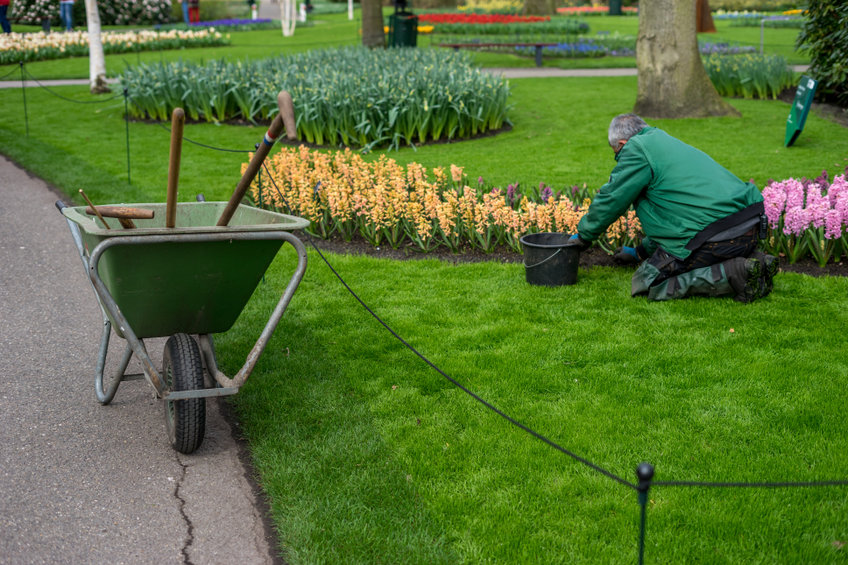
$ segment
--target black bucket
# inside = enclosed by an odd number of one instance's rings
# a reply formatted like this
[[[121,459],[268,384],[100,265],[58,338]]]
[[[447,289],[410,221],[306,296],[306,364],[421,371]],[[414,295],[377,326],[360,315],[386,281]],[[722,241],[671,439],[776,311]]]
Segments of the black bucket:
[[[553,286],[572,285],[577,282],[577,272],[579,261],[579,250],[575,247],[566,245],[571,235],[562,233],[532,233],[519,238],[524,250],[524,263],[527,283],[535,285]]]

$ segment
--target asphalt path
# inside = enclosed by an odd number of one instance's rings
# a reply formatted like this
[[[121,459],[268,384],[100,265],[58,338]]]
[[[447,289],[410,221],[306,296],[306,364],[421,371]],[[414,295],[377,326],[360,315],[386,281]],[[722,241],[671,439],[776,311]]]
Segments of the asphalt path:
[[[151,386],[142,380],[122,383],[112,404],[103,407],[95,398],[93,382],[102,321],[99,307],[63,217],[54,206],[59,193],[0,155],[0,370],[5,377],[0,399],[0,563],[148,564],[179,563],[280,563],[265,510],[245,460],[244,447],[238,441],[221,400],[207,400],[207,433],[201,448],[192,456],[172,451],[165,432],[162,401],[154,399]],[[115,367],[125,341],[113,336],[113,350],[106,368]],[[161,360],[162,344],[153,342],[148,347],[155,362]]]

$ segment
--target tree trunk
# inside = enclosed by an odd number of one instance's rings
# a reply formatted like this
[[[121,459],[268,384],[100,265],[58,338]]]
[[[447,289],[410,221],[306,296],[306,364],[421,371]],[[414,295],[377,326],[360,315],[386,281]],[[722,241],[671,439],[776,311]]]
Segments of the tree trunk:
[[[683,118],[721,116],[741,116],[739,112],[719,96],[706,73],[699,53],[695,29],[696,23],[695,2],[678,0],[641,0],[639,7],[639,33],[637,39],[638,94],[634,112],[644,117],[663,118]]]
[[[362,45],[368,47],[385,47],[385,35],[381,0],[361,0],[360,4],[362,16]]]
[[[281,20],[281,27],[283,36],[288,37],[293,36],[296,25],[296,0],[280,0]]]
[[[85,0],[86,15],[89,45],[90,73],[90,91],[93,95],[112,91],[107,87],[106,76],[105,59],[103,47],[101,39],[101,26],[98,7],[97,0]]]
[[[551,16],[556,15],[556,4],[555,0],[525,0],[524,4],[523,15],[544,16]]]
[[[709,5],[709,0],[696,0],[696,33],[716,33],[716,30]]]

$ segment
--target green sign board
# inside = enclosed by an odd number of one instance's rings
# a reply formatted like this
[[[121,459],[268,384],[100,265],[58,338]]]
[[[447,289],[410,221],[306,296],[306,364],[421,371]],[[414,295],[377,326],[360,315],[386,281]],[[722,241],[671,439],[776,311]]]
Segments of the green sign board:
[[[812,103],[817,84],[817,81],[807,76],[802,76],[800,83],[797,89],[787,122],[785,141],[785,146],[788,147],[792,145],[798,137],[803,129],[808,113]]]

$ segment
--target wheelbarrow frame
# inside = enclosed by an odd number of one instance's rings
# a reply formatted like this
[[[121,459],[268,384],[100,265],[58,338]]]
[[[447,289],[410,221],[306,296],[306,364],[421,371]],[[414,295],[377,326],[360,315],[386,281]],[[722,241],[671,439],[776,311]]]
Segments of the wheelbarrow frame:
[[[163,233],[135,235],[131,230],[105,238],[87,253],[80,225],[63,213],[66,205],[60,201],[55,204],[62,211],[103,314],[103,325],[95,374],[95,391],[98,401],[105,405],[113,400],[121,381],[142,377],[152,386],[157,397],[169,402],[189,399],[215,397],[236,394],[249,377],[289,304],[304,275],[307,264],[306,247],[300,239],[288,231],[274,230],[235,231],[218,229],[215,233]],[[198,333],[198,342],[203,364],[213,386],[195,390],[173,390],[151,359],[144,342],[133,329],[98,271],[98,267],[105,252],[115,247],[177,243],[192,243],[278,240],[290,243],[296,251],[298,260],[295,270],[255,344],[248,354],[244,364],[232,379],[218,369],[212,334]],[[112,330],[112,320],[117,326],[116,333],[128,341],[118,368],[108,388],[104,386],[105,366]],[[125,374],[133,353],[140,360],[143,374]]]

